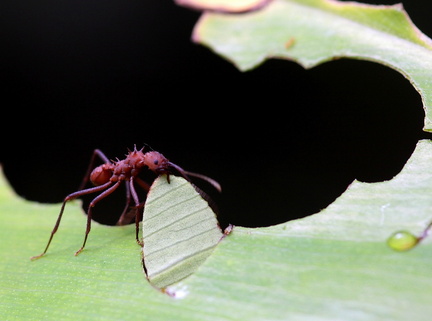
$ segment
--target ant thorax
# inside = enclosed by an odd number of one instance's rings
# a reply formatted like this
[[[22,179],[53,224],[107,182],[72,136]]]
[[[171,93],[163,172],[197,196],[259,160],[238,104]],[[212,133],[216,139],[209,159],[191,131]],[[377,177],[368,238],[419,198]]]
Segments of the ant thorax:
[[[126,181],[130,180],[130,178],[138,175],[141,171],[143,167],[147,166],[150,170],[159,175],[160,174],[169,173],[170,162],[160,153],[155,151],[151,151],[144,153],[140,150],[130,151],[123,160],[118,160],[112,163],[106,163],[95,168],[90,175],[90,180],[94,185],[99,186],[109,182]]]
[[[131,177],[136,176],[141,172],[141,170],[145,165],[144,153],[140,150],[136,150],[129,152],[125,159],[121,160],[111,163],[106,163],[95,168],[90,175],[90,179],[93,184],[97,186],[104,184],[110,181],[113,182],[121,181],[130,180]]]
[[[142,168],[146,165],[144,159],[144,153],[140,150],[134,150],[129,153],[124,160],[119,160],[113,164],[112,177],[109,179],[113,182],[126,180],[130,180],[130,178],[136,176],[140,173]]]

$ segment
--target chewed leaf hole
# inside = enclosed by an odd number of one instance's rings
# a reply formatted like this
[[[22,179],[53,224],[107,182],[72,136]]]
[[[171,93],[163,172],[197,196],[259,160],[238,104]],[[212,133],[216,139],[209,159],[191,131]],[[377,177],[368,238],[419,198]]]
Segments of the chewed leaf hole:
[[[143,263],[147,278],[152,285],[166,293],[170,293],[167,287],[171,286],[193,274],[199,267],[211,254],[224,235],[220,227],[215,214],[209,205],[190,183],[181,177],[170,176],[169,183],[165,175],[161,175],[153,183],[148,194],[144,210],[142,227],[143,235]]]

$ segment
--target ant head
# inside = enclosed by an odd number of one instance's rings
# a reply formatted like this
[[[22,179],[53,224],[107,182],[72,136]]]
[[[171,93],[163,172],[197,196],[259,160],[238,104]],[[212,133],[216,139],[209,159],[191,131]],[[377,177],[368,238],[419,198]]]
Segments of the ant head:
[[[143,159],[144,157],[144,162],[147,167],[151,170],[157,174],[169,173],[169,167],[170,163],[167,158],[166,158],[160,153],[156,151],[150,151],[146,153],[145,153]]]
[[[96,186],[102,185],[108,182],[112,176],[113,172],[113,169],[111,164],[104,164],[97,167],[91,172],[90,177],[91,182]]]

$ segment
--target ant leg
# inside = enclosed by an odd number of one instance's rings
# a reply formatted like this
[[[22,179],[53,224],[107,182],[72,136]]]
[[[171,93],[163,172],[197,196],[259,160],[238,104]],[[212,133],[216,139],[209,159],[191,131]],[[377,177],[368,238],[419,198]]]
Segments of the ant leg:
[[[50,245],[54,235],[56,232],[60,224],[61,219],[63,214],[66,203],[66,202],[70,200],[66,197],[63,203],[58,217],[55,225],[52,231],[51,230],[51,234],[47,244],[43,252],[39,255],[31,257],[30,260],[35,260],[43,256],[47,251]]]
[[[418,237],[418,242],[419,242],[424,239],[428,236],[429,232],[432,228],[432,222],[430,222],[427,227],[426,227],[422,233],[422,235]]]
[[[135,205],[135,209],[131,209],[130,202],[131,202],[131,198],[130,185],[126,183],[126,205],[116,225],[120,226],[123,225],[129,224],[132,218],[135,217],[136,219],[136,213],[133,211],[137,208]],[[150,185],[143,180],[135,176],[134,180],[137,184],[147,192],[149,191],[150,187]],[[144,205],[140,203],[138,208],[140,208]]]
[[[98,202],[109,195],[117,189],[121,182],[122,181],[117,181],[114,185],[109,188],[93,199],[89,205],[89,206],[87,214],[87,225],[86,229],[85,236],[82,247],[75,253],[75,257],[76,256],[80,253],[81,253],[85,246],[88,236],[89,233],[91,229],[91,225],[92,209]],[[107,185],[109,183],[110,184],[113,182],[109,182],[101,186]]]
[[[222,192],[221,186],[217,181],[207,176],[201,174],[190,172],[185,170],[179,166],[169,161],[169,165],[173,168],[185,179],[189,182],[191,183],[191,184],[204,200],[206,200],[210,207],[215,213],[217,215],[219,214],[219,210],[216,204],[210,196],[192,182],[189,176],[196,177],[207,182],[213,186],[218,192]],[[168,182],[169,184],[169,179]]]
[[[205,200],[216,215],[219,215],[219,209],[216,203],[210,196],[197,186],[194,183],[190,182],[190,183],[202,198]]]
[[[214,187],[218,192],[222,192],[222,189],[220,184],[215,180],[207,176],[197,173],[187,171],[183,171],[185,175],[195,177],[205,181]]]
[[[135,223],[136,227],[136,242],[142,247],[144,246],[143,241],[139,241],[139,224],[142,218],[142,213],[140,209],[142,206],[140,203],[139,199],[137,194],[133,183],[134,181],[134,177],[131,177],[130,182],[130,188],[131,194],[134,200],[136,207]]]
[[[150,185],[146,182],[138,177],[135,177],[135,182],[139,184],[138,185],[142,188],[147,192],[150,190]]]
[[[39,255],[31,257],[30,259],[33,260],[37,259],[43,256],[47,251],[50,245],[54,235],[57,231],[60,224],[65,207],[66,203],[71,200],[75,199],[83,195],[90,194],[96,192],[97,192],[106,188],[112,183],[110,182],[107,183],[103,185],[79,191],[72,193],[65,197],[58,217],[55,225],[52,231],[49,239],[44,251]]]
[[[116,224],[118,226],[120,226],[125,225],[129,223],[131,218],[131,215],[129,215],[130,211],[129,211],[131,199],[130,188],[128,184],[126,184],[126,204],[122,213]]]
[[[87,170],[82,182],[81,183],[78,190],[80,190],[84,189],[85,185],[87,184],[94,166],[96,160],[96,156],[97,156],[105,163],[106,163],[110,164],[111,162],[108,158],[101,150],[97,149],[95,149],[90,160]]]

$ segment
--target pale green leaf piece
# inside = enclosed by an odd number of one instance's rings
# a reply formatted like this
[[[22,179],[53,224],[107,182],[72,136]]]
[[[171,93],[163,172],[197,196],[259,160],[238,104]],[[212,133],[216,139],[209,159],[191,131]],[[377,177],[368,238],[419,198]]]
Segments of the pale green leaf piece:
[[[197,10],[209,10],[221,12],[245,12],[258,9],[267,4],[270,0],[175,0],[175,4]]]
[[[255,67],[268,58],[279,58],[293,60],[306,68],[310,68],[324,62],[340,58],[349,58],[366,60],[380,63],[398,71],[407,78],[421,95],[425,111],[425,131],[432,131],[432,42],[429,38],[416,28],[401,5],[385,6],[381,5],[375,6],[352,2],[344,2],[328,0],[275,0],[260,10],[243,14],[204,13],[195,27],[193,34],[193,40],[209,47],[214,51],[231,61],[241,70],[245,71]]]
[[[211,254],[191,276],[169,287],[172,297],[157,291],[147,280],[142,268],[142,249],[135,243],[135,225],[109,227],[94,223],[85,250],[75,258],[74,253],[82,244],[86,221],[78,201],[67,205],[62,223],[47,255],[33,262],[28,258],[42,252],[57,217],[61,204],[47,205],[28,202],[14,195],[4,178],[0,178],[0,320],[97,320],[208,321],[235,320],[241,321],[296,320],[404,321],[408,320],[429,321],[432,314],[432,238],[426,238],[411,250],[404,252],[393,251],[387,244],[388,238],[396,231],[405,230],[419,236],[432,218],[432,142],[421,141],[403,170],[391,180],[379,183],[365,183],[354,181],[336,201],[320,212],[305,218],[265,228],[247,228],[237,227],[218,244]]]
[[[215,215],[209,205],[188,181],[183,178],[171,175],[169,183],[166,175],[161,175],[153,183],[148,194],[144,210],[143,221],[143,257],[149,281],[158,288],[164,288],[177,282],[192,274],[206,259],[212,252],[221,239],[223,235]]]

